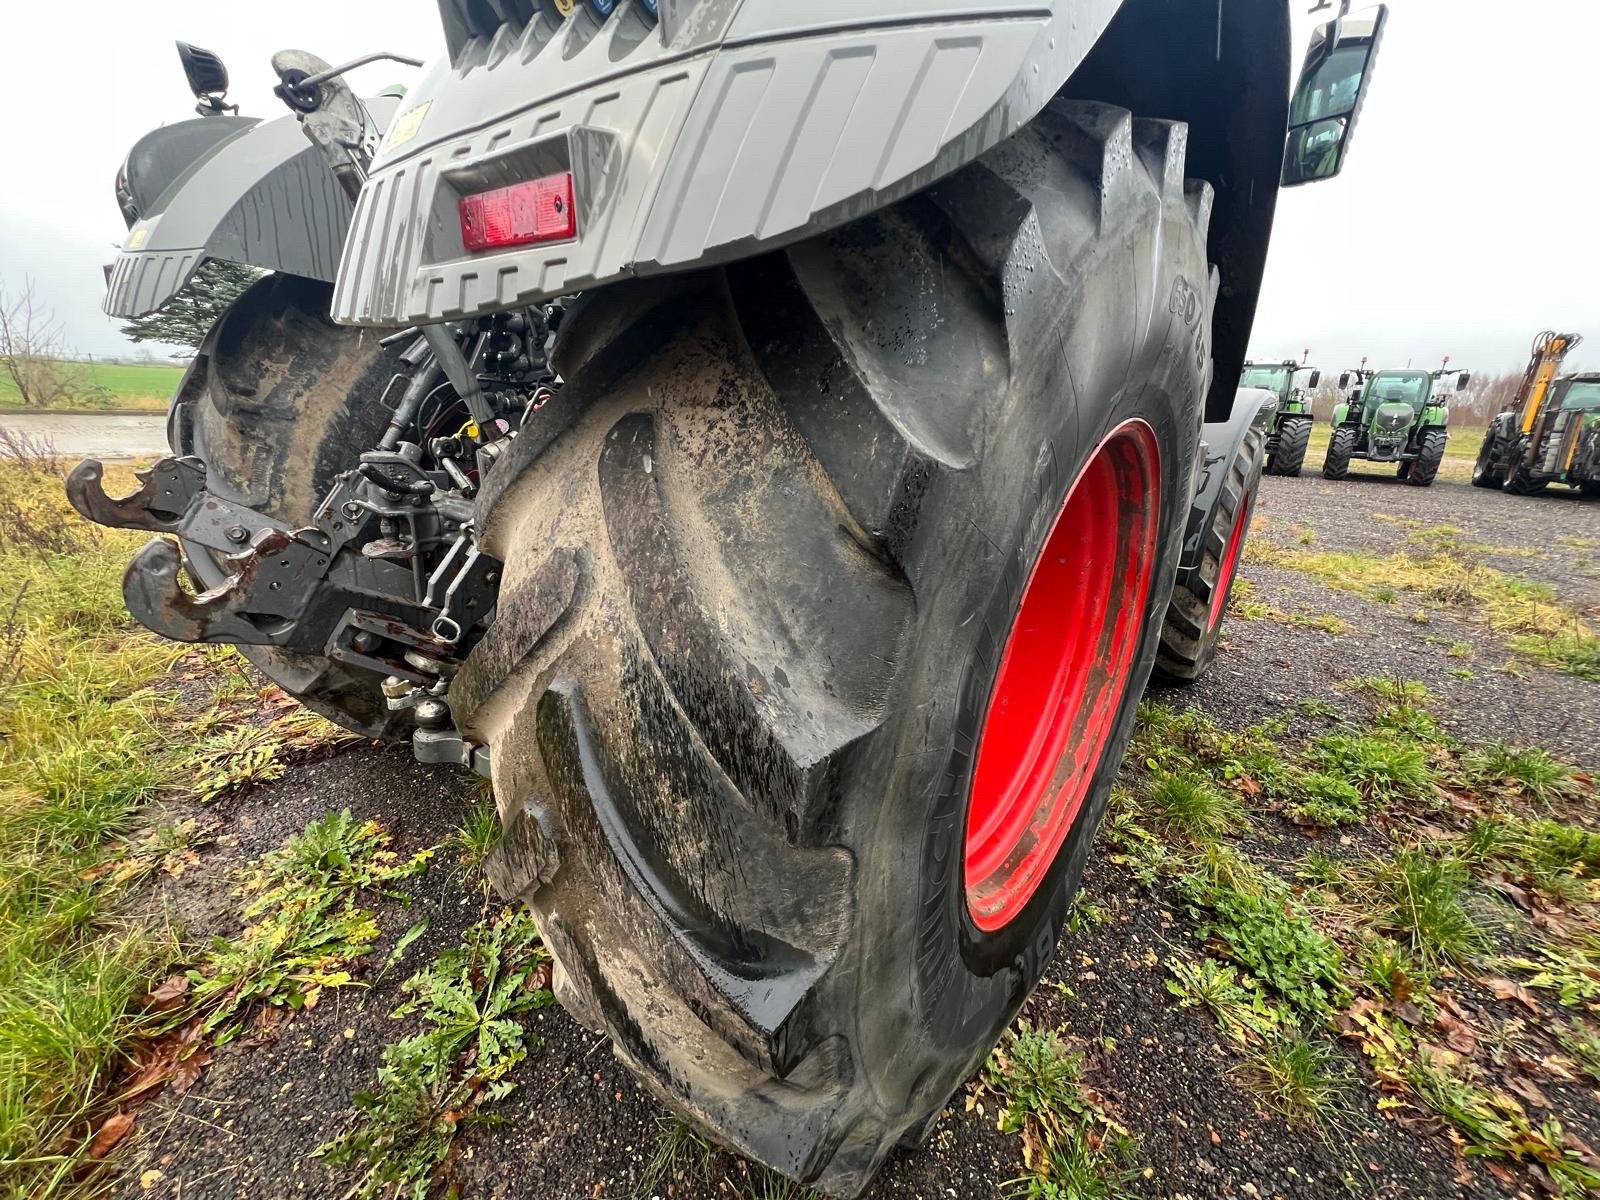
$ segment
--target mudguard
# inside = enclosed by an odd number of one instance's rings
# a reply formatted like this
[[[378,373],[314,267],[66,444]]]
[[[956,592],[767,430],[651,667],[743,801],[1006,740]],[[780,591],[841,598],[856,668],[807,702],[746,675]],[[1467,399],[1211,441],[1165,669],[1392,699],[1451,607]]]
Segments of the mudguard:
[[[1227,480],[1228,468],[1251,427],[1268,433],[1277,407],[1277,398],[1267,389],[1240,388],[1233,410],[1225,421],[1203,424],[1201,454],[1197,469],[1199,476],[1186,525],[1183,548],[1179,566],[1179,582],[1183,583],[1186,574],[1200,568],[1204,555],[1206,534],[1210,529]]]
[[[589,288],[631,274],[657,273],[740,258],[831,228],[884,206],[970,161],[1032,119],[1088,54],[1124,0],[1050,0],[1024,8],[1008,0],[820,0],[679,0],[663,4],[658,24],[637,0],[623,0],[604,21],[582,3],[563,21],[541,4],[524,24],[517,5],[441,0],[449,51],[415,86],[383,145],[361,198],[335,294],[333,316],[343,323],[390,326],[452,319]],[[577,238],[476,256],[467,254],[457,214],[459,199],[511,183],[566,172],[575,176]]]
[[[294,116],[265,121],[208,118],[183,124],[204,126],[203,135],[174,140],[166,130],[147,136],[130,155],[130,167],[148,159],[168,180],[144,168],[130,198],[136,202],[137,218],[109,275],[104,311],[124,320],[145,315],[164,306],[208,259],[215,258],[327,282],[334,279],[353,208]],[[400,102],[391,95],[365,101],[380,126],[385,126]],[[160,163],[143,150],[160,142]],[[152,202],[144,200],[161,188]]]

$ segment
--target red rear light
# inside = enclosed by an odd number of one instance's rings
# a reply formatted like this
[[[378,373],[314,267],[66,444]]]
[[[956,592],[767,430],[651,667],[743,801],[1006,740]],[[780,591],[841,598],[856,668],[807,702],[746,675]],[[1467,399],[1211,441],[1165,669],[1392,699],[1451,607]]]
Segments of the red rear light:
[[[576,237],[576,218],[573,175],[569,172],[516,184],[464,198],[458,203],[464,246],[472,252],[546,242],[568,240]]]

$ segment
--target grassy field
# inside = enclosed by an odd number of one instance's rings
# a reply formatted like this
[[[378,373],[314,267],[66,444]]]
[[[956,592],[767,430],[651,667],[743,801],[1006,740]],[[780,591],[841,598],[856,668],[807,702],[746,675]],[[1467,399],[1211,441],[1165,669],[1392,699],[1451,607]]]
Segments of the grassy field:
[[[117,411],[165,411],[183,373],[182,367],[164,364],[136,364],[128,365],[92,362],[70,363],[68,368],[79,384],[71,403],[55,406],[54,411],[110,412]],[[22,408],[13,381],[0,374],[0,410]]]

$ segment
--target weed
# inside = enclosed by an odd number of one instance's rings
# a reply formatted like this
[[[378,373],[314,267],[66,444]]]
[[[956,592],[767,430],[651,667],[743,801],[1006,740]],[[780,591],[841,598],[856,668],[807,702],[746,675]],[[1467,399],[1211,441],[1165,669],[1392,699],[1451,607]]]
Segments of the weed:
[[[1424,751],[1415,744],[1372,734],[1331,733],[1320,738],[1310,746],[1309,758],[1321,772],[1344,778],[1368,800],[1382,802],[1400,799],[1420,799],[1431,793],[1432,776]]]
[[[1087,892],[1080,891],[1069,908],[1067,919],[1068,929],[1074,933],[1080,933],[1109,923],[1112,919],[1110,912],[1091,898]]]
[[[1372,588],[1371,594],[1373,599],[1380,603],[1391,605],[1397,602],[1398,594],[1394,588],[1386,585],[1378,585]]]
[[[1295,798],[1287,805],[1286,812],[1297,824],[1326,828],[1359,822],[1367,816],[1367,807],[1361,792],[1344,778],[1322,772],[1310,772],[1300,775],[1295,788]]]
[[[1584,1164],[1579,1151],[1566,1149],[1567,1136],[1560,1122],[1553,1116],[1534,1126],[1518,1102],[1504,1092],[1483,1088],[1448,1061],[1438,1061],[1419,1055],[1412,1064],[1407,1078],[1418,1096],[1465,1136],[1469,1154],[1516,1160],[1531,1159],[1543,1165],[1562,1196],[1574,1200],[1600,1189],[1600,1172]]]
[[[1429,702],[1431,697],[1427,687],[1419,681],[1409,680],[1399,676],[1388,676],[1372,675],[1353,678],[1344,686],[1357,693],[1368,695],[1392,704],[1423,705]]]
[[[1149,789],[1149,802],[1155,821],[1164,831],[1181,835],[1195,842],[1209,841],[1240,829],[1247,821],[1236,796],[1215,786],[1205,777],[1191,771],[1159,778]]]
[[[1557,1039],[1563,1048],[1572,1058],[1577,1066],[1594,1082],[1600,1083],[1600,1035],[1593,1027],[1579,1020],[1574,1020],[1564,1029],[1556,1032]]]
[[[1370,863],[1368,876],[1374,900],[1376,927],[1404,939],[1409,951],[1430,967],[1441,964],[1468,962],[1484,945],[1484,934],[1463,905],[1463,895],[1469,878],[1466,865],[1460,859],[1432,853],[1418,846],[1400,849],[1391,859]]]
[[[1448,656],[1454,658],[1467,658],[1473,656],[1473,648],[1470,643],[1458,641],[1450,644],[1446,651]]]
[[[1453,668],[1448,673],[1454,677],[1466,681],[1472,681],[1476,679],[1476,674],[1471,670],[1467,668]]]
[[[1009,1196],[1041,1200],[1110,1200],[1127,1194],[1135,1148],[1132,1137],[1100,1108],[1093,1094],[1081,1083],[1082,1056],[1069,1049],[1052,1030],[1037,1030],[1020,1021],[991,1054],[983,1072],[984,1083],[1006,1103],[999,1122],[1002,1131],[1023,1134],[1025,1163],[1031,1173],[1005,1184]]]
[[[1199,936],[1215,938],[1233,959],[1290,1004],[1296,1014],[1319,1019],[1348,995],[1341,979],[1342,953],[1334,942],[1316,929],[1305,909],[1284,882],[1223,847],[1211,847],[1196,866],[1177,880],[1178,891],[1200,921]]]
[[[1496,959],[1496,965],[1502,968],[1529,972],[1526,986],[1554,992],[1560,1006],[1570,1008],[1600,1006],[1600,939],[1591,937],[1577,943],[1557,945],[1547,944],[1536,947],[1532,957],[1508,956]]]
[[[1179,960],[1168,964],[1174,978],[1167,980],[1167,991],[1177,999],[1179,1008],[1204,1008],[1235,1042],[1244,1043],[1273,1034],[1292,1019],[1284,1007],[1267,999],[1256,981],[1242,979],[1237,968],[1204,956],[1196,964]]]
[[[1361,945],[1359,963],[1365,983],[1380,995],[1399,1003],[1426,992],[1430,983],[1430,974],[1417,961],[1413,955],[1390,938],[1370,935]]]
[[[1305,717],[1331,719],[1338,717],[1338,710],[1330,703],[1319,697],[1307,697],[1299,702],[1298,709]]]
[[[315,1006],[323,989],[351,984],[348,964],[370,952],[380,933],[373,913],[356,902],[363,892],[403,899],[394,886],[422,870],[432,853],[430,849],[403,861],[388,848],[390,838],[375,821],[357,821],[347,809],[313,823],[260,861],[242,883],[244,929],[235,939],[216,938],[201,964],[190,972],[193,1010],[204,1015],[203,1028],[225,1042],[238,1034],[247,1008],[259,1003],[292,1010]]]
[[[1290,617],[1290,624],[1319,630],[1330,635],[1341,636],[1350,632],[1352,627],[1348,621],[1329,613],[1301,614],[1297,613]]]
[[[1337,888],[1346,882],[1346,864],[1340,859],[1315,849],[1310,851],[1301,858],[1295,872],[1297,878],[1303,879],[1324,888]]]
[[[465,930],[461,943],[404,984],[410,999],[393,1013],[396,1018],[420,1016],[421,1031],[385,1048],[375,1090],[354,1097],[360,1115],[353,1129],[316,1149],[315,1154],[338,1166],[360,1161],[365,1169],[347,1194],[368,1199],[396,1194],[421,1199],[428,1194],[461,1126],[486,1119],[481,1108],[503,1099],[516,1089],[508,1074],[537,1043],[518,1018],[554,1002],[536,972],[544,956],[537,929],[529,917],[508,912]]]
[[[1350,1072],[1334,1047],[1296,1028],[1270,1040],[1246,1059],[1239,1069],[1239,1077],[1267,1106],[1284,1117],[1292,1124],[1310,1124],[1328,1121],[1344,1108],[1350,1084]]]

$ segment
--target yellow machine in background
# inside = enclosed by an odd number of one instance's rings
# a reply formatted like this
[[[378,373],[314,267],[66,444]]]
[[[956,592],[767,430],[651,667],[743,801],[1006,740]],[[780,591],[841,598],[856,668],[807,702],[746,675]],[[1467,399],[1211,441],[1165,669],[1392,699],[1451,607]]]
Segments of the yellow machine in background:
[[[1545,331],[1535,338],[1525,376],[1510,404],[1489,425],[1473,471],[1472,483],[1479,487],[1503,489],[1518,494],[1535,494],[1552,482],[1565,482],[1588,496],[1600,495],[1600,374],[1559,375],[1566,355],[1583,341],[1579,334]]]

